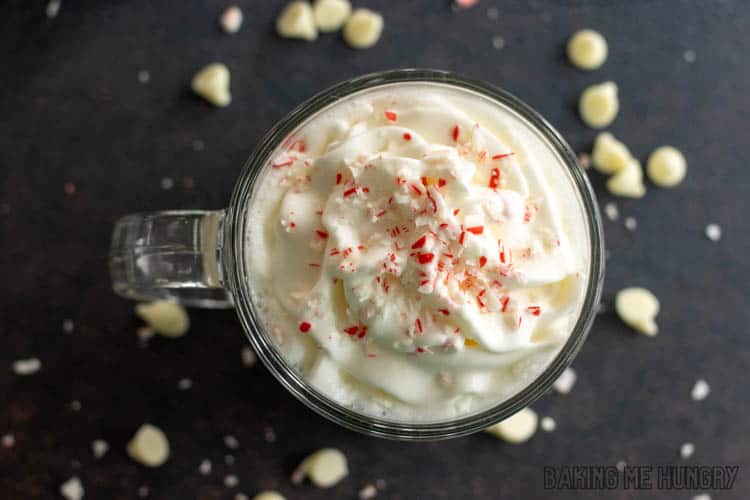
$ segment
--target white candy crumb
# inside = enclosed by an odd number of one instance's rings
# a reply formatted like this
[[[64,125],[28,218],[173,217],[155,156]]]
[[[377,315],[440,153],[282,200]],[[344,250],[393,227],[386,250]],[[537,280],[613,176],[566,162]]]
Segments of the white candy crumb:
[[[588,153],[582,152],[577,155],[578,162],[585,171],[591,167],[591,161],[592,163],[591,157]]]
[[[241,351],[241,358],[243,366],[247,367],[251,367],[255,365],[257,361],[257,358],[253,350],[249,347],[243,347]]]
[[[487,9],[487,18],[491,20],[495,20],[499,18],[499,9],[495,7],[491,7]]]
[[[375,482],[376,488],[380,490],[382,490],[386,488],[387,484],[387,482],[383,479],[377,479]]]
[[[705,399],[709,395],[710,391],[710,387],[708,383],[703,379],[699,379],[695,384],[691,392],[691,398],[696,401],[700,401]]]
[[[714,242],[720,241],[722,234],[721,228],[718,224],[712,223],[706,226],[705,230],[705,234],[708,239]]]
[[[637,227],[637,220],[633,217],[629,216],[624,219],[624,224],[626,229],[630,231],[634,231]]]
[[[696,54],[694,50],[688,49],[683,54],[683,58],[687,63],[691,63],[695,62],[696,58]]]
[[[80,401],[78,400],[74,400],[70,403],[70,407],[72,411],[77,412],[81,410],[82,409],[82,405]]]
[[[37,358],[29,358],[15,361],[12,365],[12,369],[15,374],[23,376],[29,375],[33,374],[37,372],[41,369],[41,361]]]
[[[74,469],[78,469],[82,466],[81,465],[80,461],[74,459],[74,460],[71,461],[71,468]]]
[[[573,368],[569,367],[568,366],[553,384],[553,388],[559,393],[565,395],[569,393],[572,389],[575,384],[577,377],[576,373]]]
[[[688,459],[694,454],[695,448],[694,444],[689,442],[685,442],[687,443],[682,444],[680,448],[680,455],[682,459]]]
[[[145,70],[140,70],[137,75],[138,82],[144,84],[148,83],[149,82],[151,77],[149,72]]]
[[[617,221],[619,218],[619,211],[617,206],[614,202],[610,202],[605,205],[604,210],[605,214],[610,221]]]
[[[249,500],[249,497],[243,493],[238,493],[234,496],[234,500]]]
[[[239,443],[237,439],[232,435],[226,435],[224,438],[224,443],[228,448],[232,449],[236,449],[239,447]]]
[[[224,477],[224,485],[229,488],[233,488],[237,486],[239,484],[239,480],[236,475],[229,474]]]
[[[692,500],[711,500],[711,498],[709,494],[702,494],[694,496],[693,496]]]
[[[205,148],[205,142],[199,139],[194,139],[191,144],[192,149],[197,152],[199,151],[203,151]]]
[[[240,30],[243,20],[243,14],[241,10],[238,6],[234,5],[227,8],[220,17],[219,23],[224,32],[229,34],[233,34]]]
[[[74,476],[60,486],[60,494],[68,500],[81,500],[83,497],[85,492],[81,482],[79,478]]]
[[[205,459],[200,463],[199,468],[199,473],[204,476],[210,474],[212,470],[212,463],[208,460]]]
[[[183,378],[178,381],[178,388],[181,390],[189,390],[192,386],[193,384],[191,379],[189,378]]]
[[[147,498],[150,492],[150,490],[148,486],[144,485],[137,490],[137,495],[141,498]]]
[[[492,39],[492,43],[493,47],[497,50],[502,50],[505,46],[505,41],[503,37],[501,36],[494,36]]]
[[[627,464],[625,461],[621,460],[615,464],[617,470],[621,472],[624,471],[624,470],[627,465]]]
[[[91,445],[92,451],[93,456],[97,459],[101,458],[108,452],[109,448],[109,444],[105,441],[101,439],[98,439],[93,441]]]
[[[374,498],[378,492],[375,486],[371,484],[367,484],[359,491],[358,495],[359,499],[364,500],[368,500]]]
[[[540,425],[541,429],[547,432],[551,432],[555,430],[556,428],[556,421],[551,417],[543,417],[540,422]]]
[[[62,328],[64,333],[69,334],[73,332],[74,330],[74,324],[73,320],[69,319],[65,319],[62,324]]]
[[[46,15],[49,19],[53,19],[58,15],[61,4],[60,0],[50,0],[46,7]]]
[[[479,0],[454,0],[454,5],[458,8],[463,9],[470,8],[477,4]]]
[[[234,455],[228,454],[224,456],[224,461],[226,465],[233,465],[235,462],[235,457],[233,456]]]
[[[3,435],[1,439],[2,446],[6,448],[10,448],[14,446],[15,444],[15,438],[13,434],[8,433],[8,434]]]
[[[165,177],[161,179],[160,183],[160,187],[164,190],[171,190],[174,186],[174,180],[170,177]]]

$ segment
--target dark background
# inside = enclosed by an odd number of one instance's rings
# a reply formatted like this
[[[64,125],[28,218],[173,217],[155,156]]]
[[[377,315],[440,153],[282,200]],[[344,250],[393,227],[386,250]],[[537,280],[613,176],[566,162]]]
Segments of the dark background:
[[[748,118],[750,114],[750,1],[482,1],[473,9],[454,14],[448,1],[354,1],[383,12],[387,24],[381,42],[370,51],[351,51],[337,35],[325,35],[313,44],[277,38],[272,27],[282,2],[240,0],[246,20],[238,35],[223,35],[216,22],[227,2],[64,1],[56,19],[46,19],[44,1],[3,1],[0,19],[0,434],[13,433],[16,446],[0,449],[0,499],[56,498],[59,484],[75,474],[83,481],[88,499],[137,499],[137,489],[147,484],[152,499],[231,499],[238,490],[251,496],[261,489],[276,488],[290,498],[355,498],[361,486],[381,478],[388,482],[378,498],[692,498],[692,491],[549,492],[543,489],[542,466],[562,464],[733,464],[742,466],[733,491],[712,492],[714,499],[750,497],[750,339],[748,306],[750,270]],[[570,395],[550,394],[533,407],[558,421],[556,432],[540,432],[526,445],[507,445],[485,434],[440,443],[404,444],[360,436],[322,420],[284,391],[262,366],[242,367],[239,351],[246,343],[233,311],[192,311],[192,331],[182,339],[153,338],[146,348],[139,346],[133,305],[110,292],[106,261],[111,227],[117,217],[138,210],[225,207],[241,166],[262,134],[292,107],[334,82],[375,70],[412,66],[448,69],[504,87],[534,106],[564,134],[576,151],[588,151],[596,132],[581,125],[574,108],[584,86],[610,79],[620,84],[621,112],[611,128],[643,161],[655,146],[673,143],[685,153],[689,166],[686,181],[671,191],[652,187],[643,201],[617,200],[621,215],[636,217],[637,231],[605,219],[608,259],[604,301],[608,305],[619,288],[635,284],[649,287],[661,299],[660,334],[652,339],[632,332],[609,311],[600,316],[574,365],[580,378]],[[331,491],[289,484],[288,475],[304,455],[322,446],[340,447],[349,458],[351,474]],[[132,433],[145,420],[159,425],[171,440],[172,456],[165,466],[151,471],[127,458],[124,447]],[[586,73],[572,68],[564,58],[564,42],[574,30],[584,27],[599,29],[609,41],[610,56],[601,70]],[[233,103],[226,109],[214,109],[189,92],[193,72],[214,59],[226,63],[232,72]],[[39,373],[24,378],[11,373],[12,361],[37,356],[44,365]],[[697,378],[706,378],[713,390],[704,402],[691,401],[690,391]],[[112,446],[105,458],[94,461],[89,444],[100,437]],[[725,234],[718,244],[702,234],[708,222],[719,222]],[[590,173],[602,204],[611,200],[598,173]],[[694,441],[696,454],[686,462],[679,460],[679,446]],[[225,473],[236,473],[241,484],[233,491],[222,485]],[[214,462],[212,475],[200,476],[197,465],[205,458]],[[237,437],[241,448],[229,452],[222,442],[227,433]],[[179,391],[176,383],[185,376],[193,380],[192,390]],[[69,317],[76,324],[74,333],[63,334],[62,322]],[[499,35],[506,41],[504,50],[493,49],[492,38]],[[150,83],[138,83],[139,70],[150,72]],[[159,186],[165,176],[175,180],[171,191]],[[499,19],[488,19],[487,8],[498,7]],[[695,63],[684,60],[685,50],[695,50]],[[236,458],[233,467],[223,463],[227,452]],[[266,442],[267,427],[276,433],[275,442]],[[65,194],[64,183],[74,183],[75,194]]]

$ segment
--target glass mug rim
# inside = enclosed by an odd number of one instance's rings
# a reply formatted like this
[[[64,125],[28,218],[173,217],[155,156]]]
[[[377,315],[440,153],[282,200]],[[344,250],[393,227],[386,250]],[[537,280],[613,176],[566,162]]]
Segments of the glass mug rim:
[[[308,407],[320,415],[346,428],[377,437],[411,441],[434,440],[463,436],[483,429],[517,412],[543,395],[576,355],[586,338],[594,319],[601,292],[604,270],[603,234],[601,219],[593,190],[575,155],[559,133],[532,108],[510,93],[483,82],[466,78],[447,71],[427,69],[402,69],[372,73],[341,82],[313,96],[290,112],[268,131],[245,163],[234,189],[224,223],[222,266],[226,281],[245,334],[264,365],[285,388]],[[324,108],[355,93],[386,85],[407,82],[438,83],[476,92],[493,101],[498,101],[520,115],[549,143],[564,162],[576,188],[579,201],[584,210],[589,234],[590,258],[588,284],[580,314],[566,342],[543,371],[518,393],[483,411],[444,421],[411,423],[383,419],[357,412],[338,403],[315,389],[285,361],[274,345],[255,309],[248,284],[249,272],[245,258],[246,216],[255,184],[273,152],[300,124]]]

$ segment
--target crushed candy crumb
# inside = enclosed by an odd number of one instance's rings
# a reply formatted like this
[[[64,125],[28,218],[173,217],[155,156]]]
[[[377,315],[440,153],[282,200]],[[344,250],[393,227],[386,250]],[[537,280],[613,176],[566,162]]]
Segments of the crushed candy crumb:
[[[204,476],[210,474],[212,470],[212,464],[209,460],[205,459],[200,463],[198,470],[199,468],[199,473]]]
[[[4,448],[10,448],[14,446],[15,444],[15,438],[13,434],[7,433],[9,434],[4,434],[0,440],[1,443]]]
[[[246,346],[242,348],[241,353],[242,366],[246,367],[252,367],[257,363],[257,358],[254,352],[251,348]]]
[[[605,214],[610,221],[617,221],[619,218],[619,211],[617,206],[614,202],[610,202],[605,205],[604,210]]]
[[[721,228],[718,224],[712,223],[706,226],[705,230],[705,234],[708,239],[714,242],[720,241],[722,234]]]
[[[546,417],[548,416],[541,418],[540,425],[541,429],[547,432],[551,432],[555,430],[556,428],[556,421],[551,417]]]
[[[691,391],[691,398],[696,401],[700,401],[705,399],[709,395],[710,391],[710,387],[708,383],[703,379],[698,379]]]
[[[371,484],[367,484],[359,491],[358,496],[360,500],[368,500],[374,498],[378,492],[375,486]]]
[[[553,384],[553,388],[559,393],[564,395],[569,393],[572,389],[577,379],[577,375],[573,368],[569,367],[568,366]]]
[[[79,478],[74,476],[60,486],[60,494],[68,500],[81,500],[84,495],[84,489],[81,482]]]
[[[139,83],[145,84],[150,82],[151,77],[149,72],[145,70],[139,70],[137,74],[137,79]]]
[[[630,216],[624,219],[624,224],[626,229],[630,231],[634,231],[637,227],[637,222],[635,218]]]
[[[683,459],[688,459],[694,454],[695,448],[694,444],[689,442],[688,442],[681,444],[680,451],[680,457]]]
[[[40,360],[37,358],[29,358],[15,361],[12,365],[13,372],[18,375],[25,376],[33,374],[39,371],[42,365]]]
[[[91,445],[93,457],[94,456],[96,460],[101,458],[108,452],[109,448],[109,444],[105,441],[101,439],[98,439],[93,441]]]
[[[64,319],[62,323],[62,328],[64,333],[69,334],[73,332],[74,330],[74,323],[72,319]]]
[[[226,435],[224,438],[224,444],[230,449],[236,449],[239,447],[239,443],[237,439],[232,435]]]
[[[239,480],[236,475],[231,474],[224,476],[224,485],[229,488],[233,488],[237,486],[239,484]]]
[[[178,388],[181,390],[188,390],[192,387],[193,383],[191,379],[189,378],[183,378],[178,381]]]

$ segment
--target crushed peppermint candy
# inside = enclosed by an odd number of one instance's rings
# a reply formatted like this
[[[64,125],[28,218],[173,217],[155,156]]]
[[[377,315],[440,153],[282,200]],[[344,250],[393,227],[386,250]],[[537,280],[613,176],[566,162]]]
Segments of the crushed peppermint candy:
[[[69,334],[73,332],[74,330],[74,323],[72,319],[64,319],[62,323],[62,328],[64,333]]]
[[[696,401],[700,401],[705,399],[709,395],[710,391],[710,387],[708,383],[702,379],[698,379],[691,391],[691,398]]]
[[[611,221],[617,221],[619,218],[619,211],[617,205],[613,202],[609,202],[604,206],[604,211],[607,218]]]
[[[210,460],[204,459],[199,465],[198,469],[200,474],[205,476],[210,474],[212,470],[212,464]]]
[[[85,492],[81,482],[79,478],[74,476],[67,481],[61,485],[59,490],[61,495],[68,500],[81,500],[83,497]]]
[[[170,177],[165,177],[160,180],[160,185],[163,190],[171,190],[174,186],[174,180]]]
[[[238,486],[239,482],[238,476],[231,474],[224,476],[224,485],[229,488],[233,488],[237,486]]]
[[[689,442],[688,442],[681,444],[680,451],[680,457],[683,459],[688,459],[694,454],[695,448],[694,444]]]
[[[267,426],[264,430],[264,438],[266,442],[271,443],[276,441],[276,434],[273,428]]]
[[[141,498],[147,498],[150,492],[150,488],[146,485],[142,485],[137,491],[137,495]]]
[[[13,362],[12,367],[13,372],[18,375],[25,376],[33,374],[39,371],[42,365],[40,360],[37,358],[30,358],[26,359],[23,359]]]
[[[629,216],[624,219],[624,225],[626,229],[630,231],[634,231],[637,227],[637,222],[635,218],[630,216]]]
[[[683,52],[683,59],[688,63],[694,63],[696,59],[696,54],[694,50],[689,49]]]
[[[711,500],[711,496],[708,494],[698,494],[700,495],[693,496],[692,499],[693,500]]]
[[[590,168],[591,166],[591,158],[589,154],[584,152],[580,152],[577,156],[578,161],[582,168],[586,170]]]
[[[239,441],[232,435],[226,435],[224,438],[224,444],[230,449],[237,449],[239,446]]]
[[[553,388],[559,393],[564,395],[569,393],[572,389],[577,379],[577,375],[573,368],[567,367],[563,372],[557,379],[553,384]]]
[[[144,84],[148,83],[150,81],[151,77],[149,72],[145,70],[139,70],[137,76],[138,82]]]
[[[492,37],[492,45],[494,49],[498,50],[502,50],[505,46],[505,39],[501,36],[497,35]]]
[[[91,446],[92,450],[92,454],[94,455],[95,459],[99,459],[103,457],[107,453],[109,449],[109,444],[105,441],[101,439],[97,439],[92,442]]]
[[[58,15],[61,5],[61,0],[50,0],[46,7],[46,16],[50,19],[54,19]]]
[[[241,360],[244,367],[252,367],[257,363],[257,358],[254,352],[251,348],[246,346],[242,348],[241,353]]]
[[[226,454],[224,458],[224,460],[225,464],[230,466],[234,464],[235,462],[235,458],[234,456],[230,454]]]
[[[178,381],[178,389],[183,390],[188,390],[192,387],[193,383],[191,379],[189,378],[183,378]]]
[[[547,432],[551,432],[555,430],[556,428],[556,421],[551,417],[546,416],[541,419],[540,424],[541,429]]]
[[[74,400],[70,403],[70,407],[72,411],[77,412],[81,410],[82,406],[81,402],[78,400]]]
[[[0,440],[2,444],[2,446],[6,448],[10,448],[14,446],[15,444],[15,438],[13,434],[7,433],[9,434],[4,434]]]
[[[621,460],[617,462],[615,466],[617,470],[621,472],[624,471],[627,464],[624,460]]]
[[[238,493],[234,496],[234,500],[249,500],[249,497],[243,493]]]
[[[372,484],[367,484],[359,491],[358,496],[360,500],[368,500],[373,498],[377,496],[378,491],[376,487]]]
[[[714,242],[720,241],[722,234],[721,228],[718,224],[712,223],[705,226],[705,234],[708,239]]]

